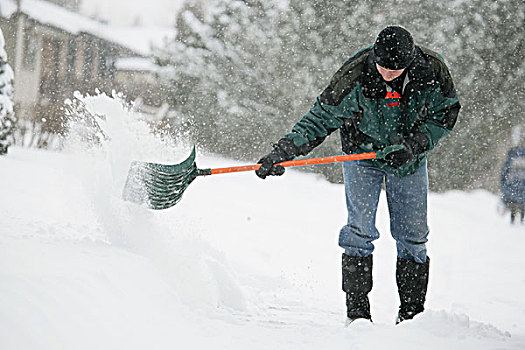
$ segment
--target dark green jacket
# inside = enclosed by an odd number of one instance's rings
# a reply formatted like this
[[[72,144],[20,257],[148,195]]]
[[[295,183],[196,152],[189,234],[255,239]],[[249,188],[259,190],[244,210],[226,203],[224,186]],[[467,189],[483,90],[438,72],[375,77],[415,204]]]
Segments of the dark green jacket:
[[[456,122],[460,106],[449,71],[442,57],[433,51],[417,46],[415,58],[407,69],[402,96],[387,90],[387,86],[375,67],[374,54],[371,47],[363,49],[347,60],[335,75],[327,88],[317,97],[316,101],[309,111],[292,129],[284,138],[294,141],[294,152],[288,152],[294,156],[305,155],[321,143],[332,132],[339,129],[341,134],[342,150],[346,153],[359,153],[380,150],[387,146],[400,143],[406,138],[417,138],[421,145],[421,153],[416,155],[414,160],[395,170],[381,160],[371,160],[375,165],[399,176],[403,176],[413,173],[426,159],[426,153],[436,146],[439,139],[447,135],[452,129]]]

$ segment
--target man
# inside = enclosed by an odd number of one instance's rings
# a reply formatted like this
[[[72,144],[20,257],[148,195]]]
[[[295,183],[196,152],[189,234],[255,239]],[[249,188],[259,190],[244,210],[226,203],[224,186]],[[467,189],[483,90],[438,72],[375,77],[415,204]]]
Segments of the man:
[[[520,216],[520,222],[525,224],[525,146],[518,146],[509,150],[506,160],[501,170],[500,184],[503,196],[502,199],[505,205],[510,210],[510,218],[511,224],[514,224],[516,216],[519,212]]]
[[[340,129],[343,153],[359,153],[382,149],[395,144],[403,145],[402,149],[388,154],[384,160],[367,160],[343,163],[348,222],[340,231],[339,244],[344,250],[342,258],[342,278],[347,307],[347,323],[359,318],[371,320],[368,295],[372,287],[372,264],[373,242],[379,235],[374,222],[381,188],[384,181],[391,220],[391,234],[396,241],[398,254],[396,277],[400,300],[397,322],[409,319],[423,311],[428,282],[429,264],[425,245],[428,236],[427,217],[427,197],[428,183],[426,159],[427,152],[435,147],[439,139],[448,134],[455,125],[460,106],[448,68],[440,54],[414,44],[411,34],[404,27],[390,26],[380,32],[373,46],[365,48],[348,59],[334,76],[330,84],[320,95],[308,113],[274,146],[272,151],[260,160],[261,167],[255,173],[263,179],[269,175],[283,175],[284,168],[276,164],[308,153],[322,142],[331,132]]]

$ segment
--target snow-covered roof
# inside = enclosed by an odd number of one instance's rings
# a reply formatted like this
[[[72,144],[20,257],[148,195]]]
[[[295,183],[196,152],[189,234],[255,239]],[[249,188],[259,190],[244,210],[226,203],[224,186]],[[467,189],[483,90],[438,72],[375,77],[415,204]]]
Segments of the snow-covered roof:
[[[57,5],[41,0],[22,0],[20,11],[38,22],[52,26],[73,34],[88,33],[127,48],[140,55],[147,56],[151,55],[153,46],[162,46],[164,38],[168,37],[172,38],[175,33],[175,28],[153,27],[118,27],[103,23],[84,16]],[[7,18],[13,15],[17,10],[16,0],[0,0],[0,15]]]
[[[125,58],[120,58],[116,60],[115,64],[115,68],[120,71],[136,71],[153,72],[157,71],[159,67],[154,63],[152,59],[148,58],[136,57],[123,57]]]
[[[87,16],[94,15],[114,25],[130,25],[139,23],[146,26],[151,25],[169,27],[174,26],[176,18],[186,0],[92,0],[81,0],[79,6],[79,11]],[[204,2],[210,0],[200,0]]]
[[[165,47],[165,39],[173,39],[176,33],[174,28],[154,27],[136,27],[114,26],[106,25],[107,33],[100,33],[99,36],[128,48],[137,53],[139,53],[144,56],[151,56],[153,47]]]

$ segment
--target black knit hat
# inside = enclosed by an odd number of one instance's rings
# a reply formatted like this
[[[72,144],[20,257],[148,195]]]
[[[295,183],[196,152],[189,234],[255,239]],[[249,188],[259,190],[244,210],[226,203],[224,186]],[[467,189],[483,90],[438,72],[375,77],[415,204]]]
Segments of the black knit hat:
[[[374,47],[375,60],[377,64],[384,68],[392,70],[397,70],[405,68],[410,64],[414,56],[414,42],[410,33],[405,29],[399,26],[388,26],[380,32],[375,42]]]

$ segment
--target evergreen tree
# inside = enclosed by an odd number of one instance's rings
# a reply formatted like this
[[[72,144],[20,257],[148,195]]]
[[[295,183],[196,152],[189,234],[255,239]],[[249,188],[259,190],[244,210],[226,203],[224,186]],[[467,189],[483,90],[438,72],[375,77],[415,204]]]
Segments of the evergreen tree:
[[[13,92],[12,84],[14,75],[10,66],[7,62],[7,56],[4,47],[4,36],[0,28],[0,154],[6,154],[10,145],[10,135],[12,134],[15,124],[15,116],[13,111],[12,90]]]
[[[167,77],[165,86],[170,98],[171,104],[187,118],[184,126],[191,128],[193,134],[201,145],[213,151],[237,157],[249,157],[259,153],[258,147],[277,135],[278,128],[283,130],[290,125],[284,121],[290,113],[290,99],[284,100],[286,85],[282,81],[293,81],[283,66],[279,37],[275,34],[279,29],[281,13],[272,1],[241,1],[217,0],[209,4],[205,14],[198,2],[188,3],[177,20],[178,36],[177,41],[168,46],[159,56],[161,61],[172,67]]]
[[[188,2],[178,17],[177,26],[178,38],[159,53],[160,63],[168,66],[164,87],[171,105],[187,118],[184,127],[192,129],[191,133],[203,147],[235,157],[253,159],[268,150],[272,141],[278,140],[307,110],[345,59],[359,48],[359,38],[352,30],[348,19],[353,18],[355,25],[371,6],[369,2],[356,6],[349,6],[344,1],[325,14],[324,7],[316,3],[312,5],[304,1],[292,0],[288,5],[281,1],[261,1],[216,0],[207,4],[206,10],[196,1]],[[324,144],[317,153],[340,153],[338,142],[331,141]],[[326,22],[334,23],[335,29],[326,28]]]
[[[497,176],[506,154],[513,126],[523,124],[525,120],[524,108],[525,88],[523,81],[525,70],[524,30],[525,26],[525,4],[519,0],[510,0],[502,2],[489,2],[481,0],[457,3],[453,9],[457,13],[453,28],[443,31],[443,38],[449,38],[449,59],[455,68],[457,86],[463,106],[455,137],[445,141],[440,153],[433,154],[437,166],[435,176],[445,176],[461,188],[484,188],[496,190],[498,186]],[[445,166],[438,157],[448,158],[461,165],[460,171]],[[445,189],[447,185],[443,184],[440,188]]]

